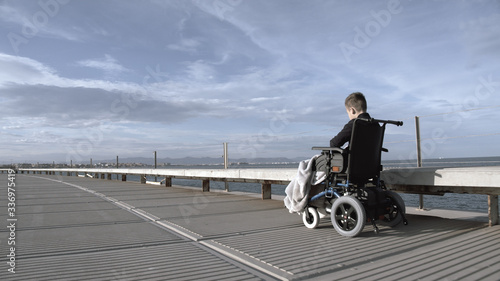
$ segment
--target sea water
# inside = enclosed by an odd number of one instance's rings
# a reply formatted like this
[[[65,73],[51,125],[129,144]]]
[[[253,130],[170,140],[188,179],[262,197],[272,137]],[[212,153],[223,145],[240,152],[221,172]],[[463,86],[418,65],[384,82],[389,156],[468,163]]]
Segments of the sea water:
[[[487,213],[488,209],[488,200],[487,195],[477,194],[463,194],[447,193],[441,196],[437,195],[424,195],[424,208],[429,209],[443,209],[469,211]],[[431,159],[423,161],[423,167],[463,167],[500,166],[500,157],[482,157],[478,158],[459,158]],[[299,163],[290,163],[286,164],[246,164],[230,166],[230,169],[254,169],[277,168],[297,168]],[[229,182],[229,190],[253,193],[261,193],[261,184],[257,183],[245,183]],[[415,161],[383,161],[384,168],[401,168],[416,167]],[[419,194],[406,194],[400,193],[407,207],[419,207]],[[178,179],[172,178],[172,184],[177,185],[195,187],[199,186],[201,188],[201,180]],[[166,168],[179,169],[221,169],[221,165],[207,165],[181,166],[173,165]],[[272,184],[272,195],[285,195],[285,191],[286,185],[280,185]],[[225,190],[225,183],[217,181],[210,181],[210,188],[214,189]],[[132,181],[139,181],[139,176],[128,175],[127,180]],[[148,176],[146,180],[151,181],[155,180],[154,176]],[[161,181],[161,177],[156,180]]]

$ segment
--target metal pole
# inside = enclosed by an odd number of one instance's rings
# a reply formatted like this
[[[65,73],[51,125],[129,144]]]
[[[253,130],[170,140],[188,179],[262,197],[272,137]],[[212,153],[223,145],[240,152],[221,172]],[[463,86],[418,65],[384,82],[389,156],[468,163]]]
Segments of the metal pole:
[[[225,142],[223,144],[223,148],[224,156],[223,154],[224,160],[224,169],[228,169],[228,144],[229,143]],[[229,190],[229,185],[226,178],[226,180],[224,180],[225,184],[225,191],[228,192]]]
[[[224,169],[228,169],[228,145],[227,147],[228,143],[226,142],[224,142],[223,145],[224,153],[223,158],[224,156]]]
[[[422,163],[421,146],[420,127],[419,121],[419,117],[417,116],[415,116],[416,137],[417,158],[417,167],[422,167]]]
[[[120,157],[116,156],[116,167],[118,170],[119,166],[119,158]],[[119,180],[119,174],[117,174],[117,180]]]
[[[154,161],[155,169],[157,169],[157,151],[154,151]],[[157,180],[157,176],[155,176],[155,183]]]
[[[422,167],[422,163],[421,146],[420,127],[419,121],[419,117],[415,115],[416,140],[417,158],[417,167]],[[419,209],[422,210],[424,209],[424,201],[423,194],[419,194]]]

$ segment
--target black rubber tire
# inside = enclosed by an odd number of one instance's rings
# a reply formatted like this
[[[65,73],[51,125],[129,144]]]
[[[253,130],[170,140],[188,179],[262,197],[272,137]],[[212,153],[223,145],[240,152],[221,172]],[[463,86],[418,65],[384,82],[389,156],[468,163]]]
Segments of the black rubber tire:
[[[402,214],[406,213],[404,200],[402,199],[400,195],[395,192],[387,190],[386,193],[386,197],[392,202],[388,208],[387,212],[388,213],[384,215],[384,219],[380,220],[380,224],[385,226],[394,227],[401,223],[403,220]]]
[[[332,206],[331,217],[332,224],[337,232],[343,236],[350,237],[354,237],[360,234],[364,227],[366,222],[366,213],[363,206],[358,199],[352,196],[342,196],[334,201]]]

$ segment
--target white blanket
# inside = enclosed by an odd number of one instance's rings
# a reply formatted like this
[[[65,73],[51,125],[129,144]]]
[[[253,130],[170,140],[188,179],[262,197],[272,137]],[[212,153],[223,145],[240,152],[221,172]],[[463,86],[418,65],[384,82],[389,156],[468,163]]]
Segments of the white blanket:
[[[315,160],[321,155],[315,155],[309,160],[304,160],[299,163],[297,176],[292,180],[285,190],[286,196],[284,200],[284,204],[288,209],[290,213],[297,212],[302,212],[307,204],[309,199],[309,193],[312,185],[320,184],[325,179],[326,175],[324,172],[314,172]]]

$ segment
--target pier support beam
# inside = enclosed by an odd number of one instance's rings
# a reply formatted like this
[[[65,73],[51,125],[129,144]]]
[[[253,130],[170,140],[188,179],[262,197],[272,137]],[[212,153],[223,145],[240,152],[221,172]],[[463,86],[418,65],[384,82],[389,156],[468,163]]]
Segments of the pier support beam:
[[[489,226],[491,226],[499,224],[499,216],[498,199],[498,195],[488,195],[488,206],[489,222]]]
[[[113,174],[109,173],[107,175],[107,180],[111,180],[112,179],[112,175]]]
[[[271,199],[271,184],[269,183],[262,183],[262,199]]]
[[[210,183],[209,179],[204,179],[202,183],[202,191],[205,192],[209,192],[210,190]]]
[[[165,187],[171,187],[172,185],[172,178],[170,177],[165,177]]]

